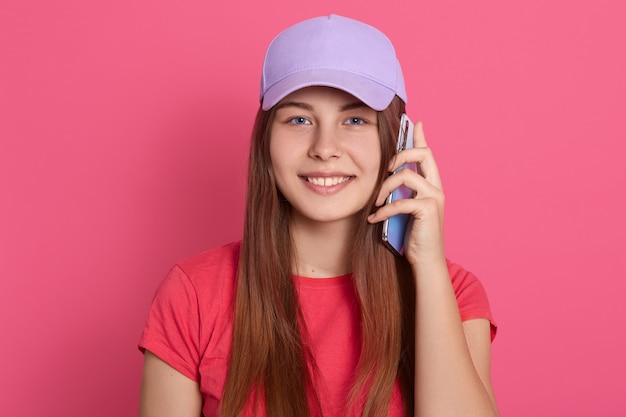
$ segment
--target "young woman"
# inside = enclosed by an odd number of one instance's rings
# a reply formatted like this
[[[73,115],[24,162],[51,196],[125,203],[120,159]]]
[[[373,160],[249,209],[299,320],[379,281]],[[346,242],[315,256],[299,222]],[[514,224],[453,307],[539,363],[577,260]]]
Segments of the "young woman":
[[[283,31],[270,45],[265,58],[261,86],[261,106],[256,119],[251,146],[245,227],[242,241],[220,247],[176,264],[157,292],[139,345],[145,355],[140,407],[140,417],[177,416],[438,416],[496,416],[497,410],[490,381],[490,345],[495,329],[486,296],[477,278],[445,258],[443,238],[444,195],[435,160],[426,143],[421,123],[416,124],[413,148],[395,154],[397,134],[407,98],[402,73],[392,45],[382,32],[360,22],[335,15],[307,20]],[[381,242],[382,221],[401,213],[410,215],[403,257],[392,254]],[[412,189],[414,197],[384,205],[386,197],[401,184]],[[389,175],[405,163],[419,163],[420,174],[407,169]]]

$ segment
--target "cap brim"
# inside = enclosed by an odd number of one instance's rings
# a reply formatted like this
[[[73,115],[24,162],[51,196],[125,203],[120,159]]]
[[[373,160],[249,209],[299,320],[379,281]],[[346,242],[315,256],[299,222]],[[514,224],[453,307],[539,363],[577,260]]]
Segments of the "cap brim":
[[[352,95],[374,110],[381,111],[388,107],[395,95],[395,92],[381,84],[355,73],[343,70],[312,68],[302,70],[292,74],[284,78],[268,88],[263,97],[262,104],[262,110],[268,110],[289,94],[305,87],[318,86],[323,86],[336,88],[346,92]]]

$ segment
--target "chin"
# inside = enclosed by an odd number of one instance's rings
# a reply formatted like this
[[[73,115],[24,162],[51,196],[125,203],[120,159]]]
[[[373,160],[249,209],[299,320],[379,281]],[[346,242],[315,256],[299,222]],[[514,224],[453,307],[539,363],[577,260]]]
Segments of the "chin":
[[[295,219],[299,219],[311,222],[330,224],[333,223],[354,222],[359,220],[362,209],[360,209],[353,211],[345,211],[345,207],[341,210],[328,208],[320,211],[300,210],[294,207]]]

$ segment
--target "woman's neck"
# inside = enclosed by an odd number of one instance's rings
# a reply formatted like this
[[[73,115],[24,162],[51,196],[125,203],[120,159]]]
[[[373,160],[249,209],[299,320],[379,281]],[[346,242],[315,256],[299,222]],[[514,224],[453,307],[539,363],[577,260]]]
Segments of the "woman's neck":
[[[352,251],[356,229],[355,219],[345,219],[341,221],[324,223],[314,222],[296,215],[292,218],[290,226],[292,238],[294,243],[295,264],[295,274],[313,278],[327,278],[340,276],[351,272],[352,264]]]

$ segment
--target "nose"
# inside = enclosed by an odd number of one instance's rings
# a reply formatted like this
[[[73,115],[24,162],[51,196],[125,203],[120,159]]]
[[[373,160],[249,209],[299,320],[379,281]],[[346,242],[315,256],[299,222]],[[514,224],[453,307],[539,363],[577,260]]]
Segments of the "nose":
[[[319,126],[312,138],[309,151],[309,156],[316,159],[327,160],[340,157],[342,154],[341,143],[339,139],[339,132],[330,127],[325,127]]]

